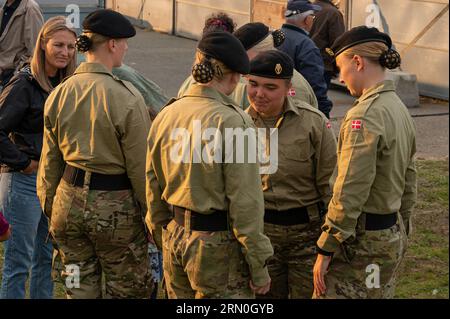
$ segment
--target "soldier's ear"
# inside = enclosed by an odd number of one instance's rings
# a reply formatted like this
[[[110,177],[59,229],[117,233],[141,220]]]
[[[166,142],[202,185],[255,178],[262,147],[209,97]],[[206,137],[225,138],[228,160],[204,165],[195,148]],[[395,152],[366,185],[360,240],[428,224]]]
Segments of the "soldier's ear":
[[[107,46],[109,51],[114,52],[115,50],[116,44],[114,39],[109,39],[107,42]]]
[[[357,55],[354,55],[353,60],[354,64],[355,63],[357,70],[358,71],[362,71],[364,68],[364,60],[361,56]]]

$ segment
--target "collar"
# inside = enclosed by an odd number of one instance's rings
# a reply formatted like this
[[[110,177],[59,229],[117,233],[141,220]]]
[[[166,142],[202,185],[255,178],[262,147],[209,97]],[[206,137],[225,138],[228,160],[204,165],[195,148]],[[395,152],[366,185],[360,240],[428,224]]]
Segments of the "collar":
[[[216,100],[226,105],[230,105],[235,106],[235,102],[229,97],[212,88],[206,86],[200,85],[196,83],[192,83],[188,89],[184,95],[183,93],[183,97],[200,97],[212,99]]]
[[[305,30],[301,28],[291,24],[286,23],[282,25],[282,28],[290,29],[301,33],[305,35],[309,35],[309,33]]]
[[[300,114],[299,109],[295,106],[293,101],[291,99],[287,98],[286,97],[285,103],[281,117],[285,117],[285,115],[289,113],[293,113],[298,116],[300,116]],[[253,119],[257,119],[258,117],[258,113],[250,106],[249,106],[246,111]]]
[[[107,74],[111,76],[112,77],[114,77],[112,73],[103,65],[100,63],[96,63],[82,62],[78,67],[74,73],[74,74],[89,73],[98,73]]]
[[[385,80],[381,82],[368,89],[366,92],[357,99],[356,103],[359,103],[365,100],[366,100],[374,95],[378,94],[382,92],[393,91],[395,92],[395,86],[393,81],[391,80]]]

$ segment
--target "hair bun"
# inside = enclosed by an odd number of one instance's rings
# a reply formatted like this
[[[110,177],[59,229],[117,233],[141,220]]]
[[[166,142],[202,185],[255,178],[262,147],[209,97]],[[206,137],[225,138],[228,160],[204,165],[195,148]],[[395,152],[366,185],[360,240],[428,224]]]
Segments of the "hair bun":
[[[81,35],[77,38],[76,43],[76,47],[78,51],[83,53],[88,51],[92,46],[92,41],[88,36],[84,35]]]
[[[382,66],[387,68],[389,69],[393,69],[398,68],[401,64],[401,58],[400,54],[396,51],[392,49],[389,49],[386,51],[380,56],[379,61]]]
[[[191,72],[193,77],[196,82],[205,84],[213,80],[214,76],[214,70],[212,65],[210,61],[205,60],[200,63],[195,64],[192,68]]]
[[[278,29],[279,30],[275,30],[272,32],[272,36],[274,41],[274,47],[278,47],[284,42],[286,37],[284,32],[282,30]]]

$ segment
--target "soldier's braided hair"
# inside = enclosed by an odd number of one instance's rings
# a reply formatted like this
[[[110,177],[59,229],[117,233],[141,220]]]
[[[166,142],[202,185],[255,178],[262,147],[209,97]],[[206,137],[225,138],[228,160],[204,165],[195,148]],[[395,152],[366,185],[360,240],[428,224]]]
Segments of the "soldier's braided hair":
[[[204,84],[212,81],[214,77],[215,71],[213,66],[210,60],[205,58],[199,63],[194,64],[191,72],[193,77],[196,82]]]
[[[393,69],[398,68],[401,64],[401,57],[399,53],[393,49],[388,49],[379,57],[379,61],[381,65],[381,66],[385,67],[389,69]]]
[[[92,47],[93,43],[91,39],[87,36],[83,34],[76,39],[76,47],[79,52],[83,53],[89,51]]]

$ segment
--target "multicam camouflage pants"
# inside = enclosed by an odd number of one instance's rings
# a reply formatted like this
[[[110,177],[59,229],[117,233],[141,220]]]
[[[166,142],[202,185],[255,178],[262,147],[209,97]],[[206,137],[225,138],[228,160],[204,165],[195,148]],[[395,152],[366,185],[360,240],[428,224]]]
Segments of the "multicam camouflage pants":
[[[311,209],[309,223],[289,226],[284,226],[264,223],[264,232],[269,238],[274,249],[274,253],[273,257],[269,259],[268,264],[269,273],[272,280],[271,288],[268,294],[264,296],[257,296],[258,299],[264,299],[268,298],[275,299],[310,299],[313,293],[313,268],[316,257],[316,242],[321,232],[321,222],[319,216],[318,211]]]
[[[90,174],[86,172],[85,187],[74,187],[62,180],[59,185],[55,196],[50,223],[50,231],[58,246],[64,268],[61,278],[66,285],[66,298],[80,298],[85,299],[102,298],[102,275],[104,275],[106,293],[104,297],[111,298],[150,298],[152,283],[148,257],[148,248],[144,226],[139,210],[136,206],[131,190],[111,191],[88,190]]]
[[[327,291],[326,295],[319,298],[324,299],[376,299],[393,298],[395,291],[395,284],[397,272],[406,250],[407,242],[407,237],[401,216],[399,214],[397,224],[388,229],[373,231],[361,230],[359,222],[356,239],[351,243],[346,243],[341,246],[341,251],[335,254],[331,263],[328,274],[326,275],[325,280]]]
[[[255,298],[249,286],[250,277],[248,266],[244,259],[240,245],[231,231],[220,231],[216,232],[194,231],[178,225],[173,219],[163,231],[163,267],[168,296],[171,299],[216,298]]]

